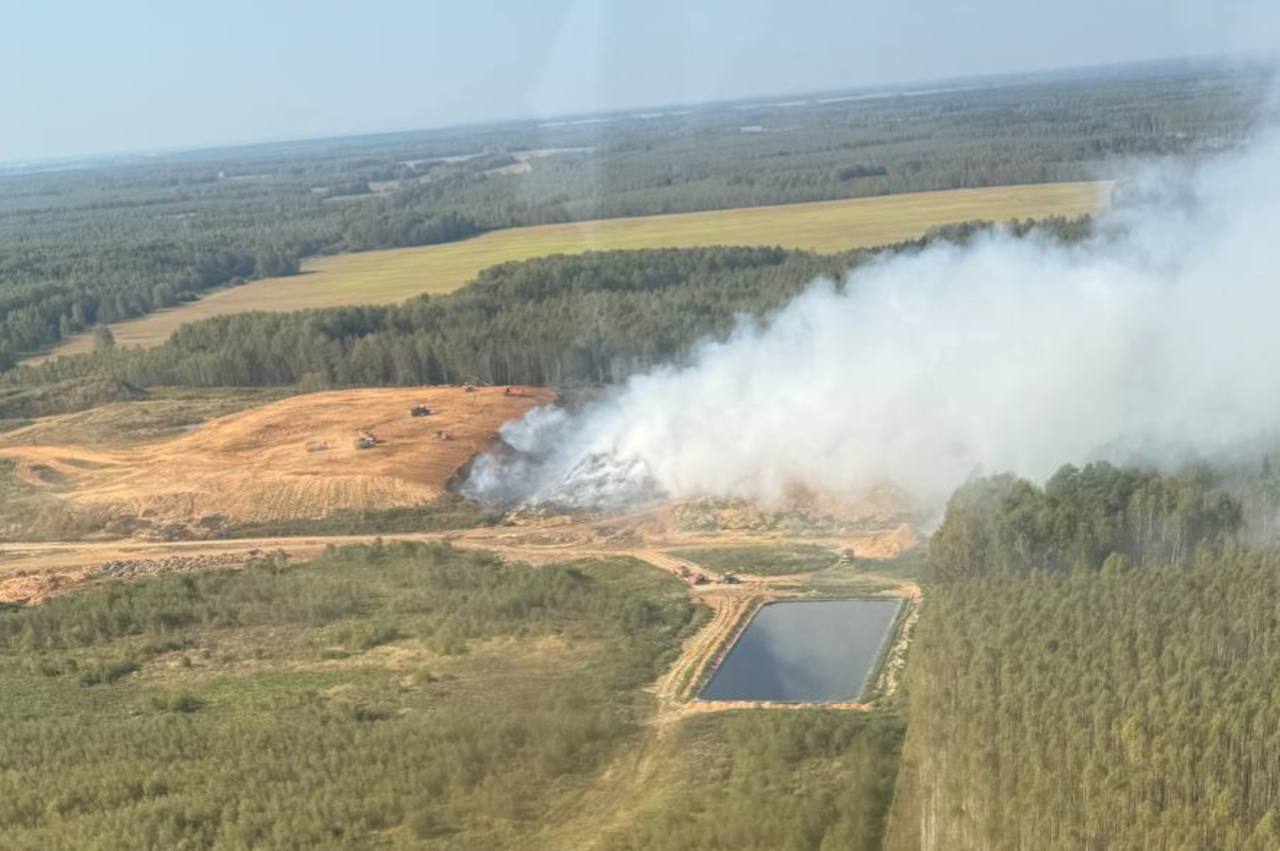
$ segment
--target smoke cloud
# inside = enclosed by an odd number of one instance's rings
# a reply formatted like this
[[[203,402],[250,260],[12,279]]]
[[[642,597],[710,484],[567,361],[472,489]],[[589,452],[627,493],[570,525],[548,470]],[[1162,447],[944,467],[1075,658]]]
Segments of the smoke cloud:
[[[1122,206],[1102,220],[1098,235],[1079,245],[993,233],[964,246],[937,245],[915,255],[885,258],[839,282],[819,281],[769,321],[742,323],[729,339],[704,343],[685,366],[660,368],[636,377],[574,416],[558,409],[538,409],[502,431],[514,452],[480,458],[466,487],[470,494],[493,502],[546,501],[606,509],[649,497],[737,496],[777,505],[795,488],[854,496],[882,483],[900,486],[934,506],[976,469],[1044,478],[1062,464],[1129,452],[1162,458],[1189,450],[1206,456],[1274,437],[1280,420],[1280,143],[1272,137],[1244,152],[1223,156],[1192,171],[1148,169],[1127,182],[1125,196],[1144,200]]]

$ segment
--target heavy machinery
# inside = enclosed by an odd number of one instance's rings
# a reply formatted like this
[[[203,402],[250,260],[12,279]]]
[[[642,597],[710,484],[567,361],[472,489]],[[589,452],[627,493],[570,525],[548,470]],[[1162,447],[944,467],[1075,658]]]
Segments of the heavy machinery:
[[[369,449],[377,446],[380,442],[378,438],[369,430],[362,430],[357,436],[354,442],[355,449],[360,450]]]
[[[416,418],[429,416],[432,412],[431,408],[425,405],[419,405],[411,407],[410,411],[410,416]]]

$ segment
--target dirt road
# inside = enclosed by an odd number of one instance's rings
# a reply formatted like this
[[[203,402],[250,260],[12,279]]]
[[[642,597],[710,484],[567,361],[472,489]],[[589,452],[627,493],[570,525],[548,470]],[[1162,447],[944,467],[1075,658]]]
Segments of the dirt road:
[[[44,542],[16,542],[0,544],[0,602],[36,602],[101,577],[101,566],[114,561],[153,562],[157,573],[165,569],[165,563],[174,559],[239,559],[243,562],[263,553],[281,551],[295,559],[313,558],[327,547],[369,543],[378,538],[412,541],[443,541],[460,548],[494,550],[514,560],[535,564],[598,557],[633,556],[676,574],[688,560],[673,555],[666,550],[693,547],[741,546],[745,543],[777,542],[772,538],[734,534],[707,534],[659,531],[636,532],[651,521],[651,512],[641,512],[625,517],[547,525],[484,527],[453,532],[337,535],[310,535],[212,540],[151,541],[132,539],[105,541]],[[893,549],[904,536],[896,529],[824,540],[824,545],[874,556]],[[785,584],[796,579],[786,576],[752,580],[756,584]],[[713,578],[716,571],[700,569]]]

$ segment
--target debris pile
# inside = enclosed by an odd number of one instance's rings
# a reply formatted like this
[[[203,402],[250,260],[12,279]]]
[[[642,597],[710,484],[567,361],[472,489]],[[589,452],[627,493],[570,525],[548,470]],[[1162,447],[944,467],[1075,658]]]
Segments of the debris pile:
[[[203,554],[188,556],[173,556],[157,559],[128,559],[112,560],[99,565],[95,573],[103,577],[127,579],[158,574],[175,572],[182,573],[223,569],[233,569],[242,567],[252,558],[261,554],[258,550],[246,553]]]

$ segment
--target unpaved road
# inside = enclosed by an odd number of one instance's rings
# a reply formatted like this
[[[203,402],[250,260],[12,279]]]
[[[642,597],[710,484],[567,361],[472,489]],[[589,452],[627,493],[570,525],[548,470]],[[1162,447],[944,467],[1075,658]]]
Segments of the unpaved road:
[[[487,527],[445,532],[337,535],[307,535],[211,540],[156,541],[131,539],[105,541],[15,542],[0,544],[0,602],[34,602],[94,580],[101,565],[114,561],[157,562],[157,573],[166,559],[240,558],[245,561],[258,554],[280,551],[295,559],[312,558],[328,547],[367,543],[375,540],[442,541],[461,548],[494,550],[514,560],[537,564],[592,557],[633,556],[675,573],[688,561],[666,551],[694,547],[728,547],[786,541],[778,535],[729,532],[697,533],[668,528],[663,507],[620,516],[574,520],[562,517],[526,525]],[[870,558],[892,556],[910,544],[912,537],[904,526],[837,537],[804,539],[840,551],[849,550]],[[796,578],[781,576],[755,581],[786,585]],[[715,571],[702,569],[709,577],[716,578]]]

